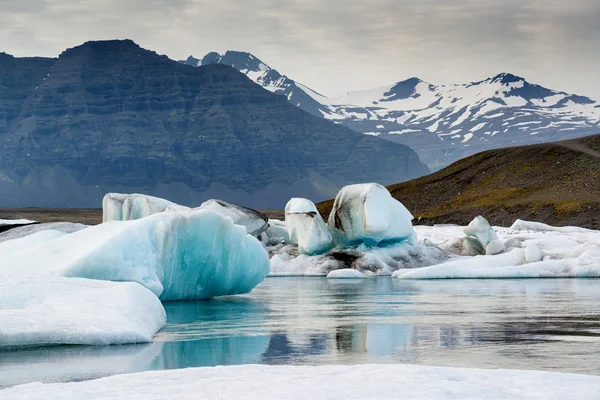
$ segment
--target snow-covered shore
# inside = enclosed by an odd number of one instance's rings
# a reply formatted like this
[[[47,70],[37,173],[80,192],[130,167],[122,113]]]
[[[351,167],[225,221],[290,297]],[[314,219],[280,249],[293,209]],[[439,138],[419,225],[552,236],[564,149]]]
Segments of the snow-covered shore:
[[[290,399],[422,399],[544,399],[599,399],[600,376],[594,376],[536,371],[476,369],[383,364],[384,365],[283,366],[252,365],[157,371],[120,375],[84,382],[45,384],[36,383],[13,387],[0,391],[0,400],[23,398],[31,400],[60,399],[96,400],[105,399],[135,400],[194,399],[243,399],[247,400]]]

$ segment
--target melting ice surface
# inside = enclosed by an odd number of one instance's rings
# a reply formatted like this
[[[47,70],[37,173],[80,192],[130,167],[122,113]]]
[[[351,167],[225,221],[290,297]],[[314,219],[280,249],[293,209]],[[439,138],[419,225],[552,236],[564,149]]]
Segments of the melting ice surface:
[[[267,254],[260,242],[248,235],[244,227],[233,224],[232,220],[208,210],[157,213],[142,219],[127,221],[112,221],[67,234],[40,238],[44,232],[0,244],[5,249],[0,260],[0,276],[46,275],[118,281],[128,281],[140,283],[164,300],[202,299],[222,295],[246,293],[263,280],[269,270],[269,262]],[[27,242],[27,250],[17,244]]]
[[[201,366],[244,364],[297,364],[308,365],[382,363],[406,363],[427,365],[546,370],[600,375],[600,317],[596,311],[600,296],[597,280],[580,279],[524,280],[459,280],[411,281],[382,277],[356,280],[334,280],[323,278],[268,278],[247,295],[218,298],[208,301],[164,303],[167,314],[167,326],[156,337],[153,344],[101,347],[59,347],[0,352],[0,387],[25,382],[79,380],[119,373]]]

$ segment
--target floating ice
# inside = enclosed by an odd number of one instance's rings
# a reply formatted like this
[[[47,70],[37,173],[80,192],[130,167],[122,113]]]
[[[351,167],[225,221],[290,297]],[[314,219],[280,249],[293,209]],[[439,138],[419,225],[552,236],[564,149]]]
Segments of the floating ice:
[[[481,216],[477,216],[468,226],[463,228],[464,233],[468,236],[477,239],[487,255],[493,255],[501,253],[505,250],[505,246],[498,238],[495,232],[485,218]]]
[[[0,348],[11,347],[59,345],[70,344],[100,345],[151,342],[153,337],[166,323],[166,315],[161,303],[154,294],[139,284],[131,282],[113,282],[52,276],[31,276],[27,277],[1,277],[0,282]]]
[[[290,243],[290,240],[286,224],[282,221],[275,219],[268,219],[268,226],[267,230],[263,233],[262,238],[266,243],[266,244],[271,246],[282,243]]]
[[[48,223],[20,226],[5,232],[0,232],[0,244],[4,242],[22,238],[36,234],[40,234],[40,239],[42,236],[50,237],[57,237],[62,236],[87,228],[87,225],[77,223],[63,222],[55,222],[53,223]],[[3,250],[0,250],[0,254],[2,254]],[[40,233],[45,232],[44,236]]]
[[[528,244],[525,250],[525,261],[528,263],[542,261],[544,257],[544,254],[535,243],[531,243],[529,244]]]
[[[408,241],[410,243],[416,243],[416,237],[412,225],[413,216],[401,203],[393,198],[385,187],[375,183],[349,185],[341,189],[336,198],[328,220],[328,226],[332,233],[335,244],[339,247],[347,247],[364,243],[368,245],[376,245],[382,242]]]
[[[103,212],[103,222],[112,221],[123,221],[139,219],[158,213],[166,211],[178,211],[189,210],[189,208],[171,202],[167,200],[151,196],[140,194],[129,194],[109,193],[104,196],[102,204]]]
[[[139,220],[123,222],[115,221],[98,225],[29,247],[26,251],[10,252],[0,258],[0,275],[44,274],[116,281],[131,281],[140,283],[165,300],[199,299],[250,292],[269,272],[269,261],[267,253],[259,242],[251,236],[247,235],[244,227],[233,224],[232,220],[208,210],[190,211],[159,213]]]
[[[221,215],[231,217],[234,223],[246,227],[248,233],[254,236],[258,236],[268,228],[268,218],[264,215],[252,209],[225,202],[220,200],[211,199],[201,204],[200,209],[206,209],[211,210]]]
[[[26,225],[38,223],[35,221],[24,219],[0,219],[0,227],[5,226],[9,226]]]
[[[298,245],[298,251],[302,254],[315,255],[324,253],[331,249],[334,245],[331,235],[327,226],[314,205],[310,200],[299,198],[293,198],[286,204],[285,211],[285,223],[288,230],[290,243],[294,243]]]
[[[114,399],[127,400],[162,400],[173,397],[183,400],[197,399],[200,392],[205,399],[245,399],[249,400],[290,399],[398,399],[440,400],[453,399],[538,399],[553,400],[598,398],[599,376],[539,371],[461,368],[395,364],[379,365],[284,366],[249,365],[156,371],[120,375],[82,382],[22,385],[0,391],[0,399],[61,400],[79,399],[84,400]]]
[[[335,248],[324,254],[316,256],[298,254],[296,246],[286,246],[279,250],[271,259],[271,265],[270,276],[326,276],[332,271],[343,269],[353,269],[367,276],[388,276],[398,269],[417,268],[436,264],[449,259],[448,255],[429,241],[425,241],[414,245],[404,242],[396,243],[382,247],[372,247],[364,245],[343,249]]]
[[[332,279],[359,279],[366,278],[366,275],[359,271],[355,269],[338,269],[340,270],[335,270],[330,272],[327,276],[327,278]]]

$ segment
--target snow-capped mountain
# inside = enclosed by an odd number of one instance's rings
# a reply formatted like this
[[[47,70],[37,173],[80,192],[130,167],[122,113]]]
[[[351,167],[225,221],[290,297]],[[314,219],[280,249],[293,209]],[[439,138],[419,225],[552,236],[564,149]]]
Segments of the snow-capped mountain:
[[[503,73],[484,80],[467,84],[434,85],[413,77],[382,88],[350,92],[340,97],[328,98],[281,74],[249,53],[228,51],[222,56],[216,53],[209,53],[201,61],[191,58],[185,62],[192,65],[205,65],[211,63],[224,63],[232,66],[266,89],[286,96],[291,103],[311,113],[367,134],[375,135],[408,145],[416,150],[422,160],[433,169],[438,169],[468,155],[487,149],[552,141],[584,136],[600,132],[600,103],[589,98],[548,89],[511,74]]]

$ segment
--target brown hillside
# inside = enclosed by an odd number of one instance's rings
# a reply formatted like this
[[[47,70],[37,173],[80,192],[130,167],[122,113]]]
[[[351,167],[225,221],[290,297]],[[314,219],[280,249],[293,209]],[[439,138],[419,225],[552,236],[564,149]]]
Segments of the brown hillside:
[[[452,223],[465,224],[478,214],[484,215],[492,224],[506,226],[512,224],[516,218],[538,221],[560,226],[571,225],[600,229],[600,135],[567,141],[486,151],[461,160],[433,174],[404,183],[388,186],[393,197],[401,201],[414,215],[416,224]],[[334,204],[332,200],[318,204],[318,208],[325,219]]]

